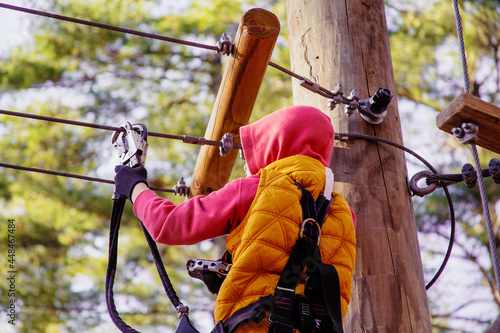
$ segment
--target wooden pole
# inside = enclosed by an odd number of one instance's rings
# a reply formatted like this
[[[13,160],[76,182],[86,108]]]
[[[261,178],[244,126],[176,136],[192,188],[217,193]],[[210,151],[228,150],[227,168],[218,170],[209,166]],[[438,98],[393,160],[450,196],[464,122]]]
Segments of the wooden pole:
[[[234,135],[234,142],[239,142],[239,128],[248,123],[258,93],[280,30],[280,22],[274,14],[265,10],[256,8],[248,11],[243,15],[235,40],[234,52],[229,59],[205,134],[205,139],[220,140],[225,133],[230,132]],[[208,146],[202,146],[194,171],[189,193],[190,196],[205,195],[224,186],[227,182],[239,151],[233,149],[227,156],[221,158],[218,147]]]
[[[335,190],[344,195],[357,215],[357,254],[351,301],[348,312],[344,319],[345,332],[431,332],[431,327],[413,209],[407,185],[407,173],[404,153],[390,146],[359,140],[336,141],[331,163],[335,176]],[[394,95],[396,91],[383,0],[316,0],[313,7],[308,0],[287,0],[287,9],[291,58],[293,71],[333,90],[338,83],[342,83],[346,96],[353,88],[357,90],[362,99],[373,95],[379,87],[388,88]],[[345,116],[343,105],[330,112],[326,99],[299,86],[298,81],[293,81],[294,104],[305,104],[318,107],[331,116],[334,127],[337,132],[369,134],[402,143],[402,133],[396,98],[391,102],[386,119],[380,125],[372,125],[365,122],[357,112],[350,117]]]

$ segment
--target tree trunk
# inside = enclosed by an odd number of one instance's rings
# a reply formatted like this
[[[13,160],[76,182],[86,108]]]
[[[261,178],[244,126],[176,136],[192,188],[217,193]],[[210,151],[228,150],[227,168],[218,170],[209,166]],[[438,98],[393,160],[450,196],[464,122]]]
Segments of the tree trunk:
[[[345,197],[357,215],[357,257],[353,280],[352,297],[348,312],[344,319],[345,332],[431,332],[430,321],[413,209],[407,183],[406,163],[403,152],[391,146],[359,140],[336,141],[331,167],[335,175],[335,190]],[[383,0],[316,0],[312,6],[308,0],[287,0],[287,7],[292,70],[332,90],[339,82],[343,85],[345,96],[354,88],[362,99],[372,96],[379,87],[388,88],[394,94],[396,90],[388,37]],[[380,125],[372,125],[362,120],[357,110],[351,117],[345,115],[343,105],[330,112],[326,99],[303,88],[294,80],[294,104],[305,104],[317,107],[330,115],[336,131],[374,135],[402,144],[402,133],[396,98],[391,102],[386,119]]]

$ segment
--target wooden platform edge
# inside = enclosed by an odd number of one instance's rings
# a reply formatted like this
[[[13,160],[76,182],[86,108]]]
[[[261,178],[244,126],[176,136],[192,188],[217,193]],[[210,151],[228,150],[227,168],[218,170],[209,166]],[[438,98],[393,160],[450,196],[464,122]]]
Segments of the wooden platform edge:
[[[468,93],[463,93],[456,98],[446,107],[440,112],[436,118],[436,123],[439,129],[451,134],[453,128],[461,126],[462,123],[467,122],[475,123],[479,128],[477,145],[494,152],[500,153],[500,107],[496,106]]]

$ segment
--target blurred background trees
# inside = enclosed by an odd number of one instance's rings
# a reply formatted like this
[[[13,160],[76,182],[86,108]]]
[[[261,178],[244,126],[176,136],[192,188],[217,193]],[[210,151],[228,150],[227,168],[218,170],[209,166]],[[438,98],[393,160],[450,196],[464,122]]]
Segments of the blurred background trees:
[[[0,58],[0,108],[4,109],[116,126],[125,120],[145,123],[151,131],[203,137],[227,59],[209,51],[26,14],[19,17],[29,28]],[[107,232],[111,203],[112,186],[0,168],[0,219],[16,219],[19,319],[18,332],[103,332],[115,329],[107,313],[104,297],[104,281],[107,258]],[[459,173],[463,164],[471,161],[470,152],[453,138],[439,131],[433,122],[437,113],[464,90],[451,1],[431,0],[417,3],[405,0],[387,0],[386,6],[393,61],[406,144],[431,161],[441,173]],[[241,15],[252,6],[271,10],[281,19],[282,31],[271,61],[290,69],[284,1],[257,0],[165,1],[129,0],[49,0],[9,2],[64,15],[214,45],[224,31],[234,37]],[[449,265],[428,295],[435,331],[480,332],[499,315],[500,300],[492,273],[478,192],[455,184],[451,189],[457,213],[457,239]],[[110,144],[111,133],[0,115],[0,161],[7,163],[112,179],[117,158]],[[163,291],[137,221],[128,206],[123,220],[116,287],[118,309],[126,321],[139,330],[155,332],[172,330],[178,319]],[[489,103],[500,105],[500,4],[496,0],[468,1],[460,1],[471,80],[471,92]],[[186,260],[200,257],[215,258],[222,254],[214,242],[208,241],[197,246],[185,247],[160,246],[168,271],[179,294],[192,311],[192,316],[202,331],[209,331],[214,300],[202,284],[189,278],[184,268]],[[443,194],[439,190],[428,197],[414,199],[426,280],[431,280],[446,250],[450,226],[447,205]],[[199,147],[151,137],[147,163],[151,184],[171,188],[181,175],[189,182]],[[251,122],[275,110],[292,104],[290,77],[269,67],[252,116]],[[496,208],[500,197],[498,186],[486,179],[491,207]],[[424,168],[409,157],[410,176]],[[482,149],[481,158],[485,166],[494,155]],[[232,178],[242,176],[242,162],[238,160]],[[14,329],[4,321],[0,322],[1,332]],[[499,223],[495,209],[491,209],[497,231]],[[0,284],[2,299],[6,297],[6,284]],[[6,267],[6,257],[0,256],[0,267]],[[0,9],[2,15],[13,15],[9,10]],[[2,237],[1,246],[6,249],[7,243]],[[184,200],[166,195],[176,202]]]

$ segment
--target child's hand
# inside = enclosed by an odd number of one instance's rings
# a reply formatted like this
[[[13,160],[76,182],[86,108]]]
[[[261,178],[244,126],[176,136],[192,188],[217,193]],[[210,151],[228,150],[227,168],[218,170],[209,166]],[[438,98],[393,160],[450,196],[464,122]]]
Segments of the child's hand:
[[[126,198],[132,202],[132,193],[135,186],[140,183],[145,183],[149,187],[147,180],[147,170],[142,166],[132,168],[128,166],[123,165],[119,165],[115,167],[116,176],[115,174],[115,192],[121,197]]]

